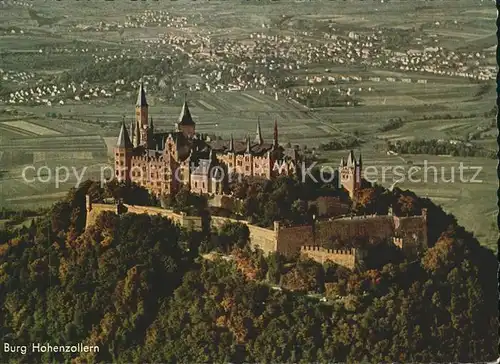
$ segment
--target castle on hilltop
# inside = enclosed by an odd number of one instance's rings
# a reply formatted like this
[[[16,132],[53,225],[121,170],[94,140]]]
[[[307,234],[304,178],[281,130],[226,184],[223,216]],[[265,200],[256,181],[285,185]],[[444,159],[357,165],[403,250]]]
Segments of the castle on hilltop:
[[[123,121],[114,151],[115,169],[115,177],[120,181],[130,181],[146,188],[158,196],[174,193],[182,186],[187,186],[192,192],[206,194],[222,194],[227,177],[233,174],[271,179],[281,175],[294,175],[298,173],[299,154],[292,148],[285,148],[279,145],[277,121],[274,125],[274,134],[272,143],[264,142],[259,121],[257,121],[256,137],[252,142],[247,135],[245,141],[235,141],[232,136],[229,141],[213,140],[202,134],[196,133],[196,124],[185,101],[176,125],[177,130],[168,132],[157,132],[154,127],[153,120],[149,115],[148,105],[143,84],[141,83],[135,108],[135,118],[128,131]]]

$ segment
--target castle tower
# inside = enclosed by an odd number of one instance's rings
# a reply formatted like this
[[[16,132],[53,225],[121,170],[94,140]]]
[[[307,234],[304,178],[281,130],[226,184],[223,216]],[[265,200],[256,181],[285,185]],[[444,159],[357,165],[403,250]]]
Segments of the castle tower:
[[[243,164],[243,166],[242,164],[243,169],[242,173],[247,176],[252,176],[253,174],[253,158],[251,149],[250,138],[251,137],[247,136],[246,141],[246,147],[244,155]]]
[[[118,181],[130,181],[130,174],[131,164],[133,145],[129,137],[124,121],[123,120],[121,127],[117,142],[117,143],[114,149],[115,161],[115,176]]]
[[[143,83],[141,83],[138,94],[136,105],[136,121],[139,126],[139,131],[138,135],[139,139],[139,143],[137,144],[143,145],[148,149],[150,140],[149,135],[152,133],[149,131],[148,116],[148,106],[145,92]]]
[[[230,174],[237,172],[235,171],[236,165],[236,156],[234,144],[234,139],[232,133],[229,142],[229,146],[226,153],[221,154],[222,161],[226,164],[227,168],[228,175],[232,175]]]
[[[154,141],[154,128],[153,119],[154,118],[150,117],[150,122],[147,131],[148,145],[150,149],[153,147]]]
[[[136,121],[135,124],[134,132],[133,137],[133,143],[134,147],[138,147],[140,144],[140,139],[141,141],[140,134],[140,126],[138,121]]]
[[[132,121],[130,125],[130,140],[135,148],[135,146],[136,146],[134,142],[135,138],[135,121]]]
[[[257,145],[261,145],[263,144],[262,131],[261,133],[260,119],[258,119],[257,124],[256,134],[255,143],[259,144]]]
[[[181,131],[186,137],[191,138],[195,135],[195,123],[192,118],[188,105],[186,100],[185,100],[177,123],[178,131]]]
[[[340,182],[343,188],[344,188],[348,191],[349,195],[352,199],[356,193],[361,187],[361,167],[362,169],[361,154],[360,154],[360,160],[356,160],[355,156],[353,151],[351,150],[349,154],[346,163],[342,157],[339,168]]]

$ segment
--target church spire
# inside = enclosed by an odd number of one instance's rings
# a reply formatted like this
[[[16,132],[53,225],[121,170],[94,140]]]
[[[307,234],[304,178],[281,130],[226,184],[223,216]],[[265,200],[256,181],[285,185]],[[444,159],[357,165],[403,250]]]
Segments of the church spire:
[[[121,126],[120,132],[118,138],[116,146],[118,148],[132,148],[133,146],[130,140],[127,130],[125,126],[125,122],[123,119]]]
[[[350,167],[354,167],[356,164],[356,159],[353,150],[351,150],[348,156],[347,162],[347,166]]]
[[[247,134],[246,141],[246,153],[250,154],[251,153],[250,138]]]
[[[129,131],[130,129],[130,139],[132,143],[134,143],[135,135],[135,122],[133,121],[131,121],[130,127]]]
[[[186,94],[183,106],[180,114],[178,120],[177,126],[177,130],[182,132],[186,137],[191,138],[195,135],[195,122],[194,122],[187,103],[186,98]]]
[[[185,93],[184,99],[184,103],[180,114],[178,120],[178,124],[181,125],[193,125],[195,124],[192,118],[187,102],[187,96]]]
[[[231,136],[229,144],[229,148],[228,151],[230,152],[234,152],[234,141],[232,133]]]
[[[138,94],[136,106],[139,107],[146,107],[148,106],[144,89],[144,85],[142,81],[141,82]]]
[[[146,100],[146,96],[143,82],[141,81],[138,93],[137,100],[135,108],[135,118],[139,123],[140,127],[141,139],[146,140],[146,138],[143,134],[143,129],[148,127],[148,105]]]
[[[263,140],[261,130],[260,122],[260,118],[258,118],[257,122],[257,126],[255,142],[259,145],[261,145],[263,144]]]

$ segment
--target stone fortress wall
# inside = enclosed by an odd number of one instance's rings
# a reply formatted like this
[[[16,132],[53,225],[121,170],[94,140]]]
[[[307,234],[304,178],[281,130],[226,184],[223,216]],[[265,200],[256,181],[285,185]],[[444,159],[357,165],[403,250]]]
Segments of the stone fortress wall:
[[[326,263],[327,261],[331,261],[335,263],[350,269],[354,269],[362,258],[362,253],[357,249],[326,249],[322,247],[318,246],[302,246],[300,249],[301,255],[308,257],[322,264]]]
[[[382,216],[378,215],[347,217],[318,221],[315,225],[285,226],[281,223],[276,221],[272,230],[250,224],[244,220],[238,220],[215,216],[211,216],[210,227],[220,228],[225,222],[242,223],[248,225],[250,236],[250,243],[253,248],[259,248],[268,254],[276,251],[287,256],[291,256],[298,253],[323,264],[328,260],[351,269],[358,265],[364,256],[364,251],[357,249],[326,249],[321,246],[336,240],[345,241],[358,237],[385,239],[392,241],[396,246],[406,252],[413,251],[418,248],[427,248],[427,214],[424,208],[421,216],[405,217],[398,217],[390,215]],[[170,219],[183,228],[197,230],[202,230],[203,226],[201,217],[175,213],[171,210],[154,207],[125,205],[127,212],[139,214],[161,215]],[[86,226],[92,225],[99,214],[104,211],[117,212],[117,206],[109,204],[91,204],[87,197],[87,215]]]
[[[202,230],[202,222],[200,217],[194,216],[188,216],[183,213],[178,214],[170,210],[154,207],[137,206],[124,204],[122,205],[127,208],[127,213],[158,215],[169,218],[175,223],[184,228],[195,230]],[[87,203],[86,209],[87,213],[86,226],[87,227],[93,224],[99,214],[105,211],[109,211],[117,213],[117,206],[110,204],[91,204]]]

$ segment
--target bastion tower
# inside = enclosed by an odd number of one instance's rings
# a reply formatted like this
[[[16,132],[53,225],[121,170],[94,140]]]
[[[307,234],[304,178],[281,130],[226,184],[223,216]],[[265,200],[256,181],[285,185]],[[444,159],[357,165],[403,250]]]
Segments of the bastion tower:
[[[340,181],[343,188],[347,190],[352,200],[357,191],[361,189],[361,184],[362,178],[361,174],[362,170],[362,157],[360,153],[359,158],[357,161],[353,151],[351,149],[346,162],[343,157],[340,162],[339,171]]]

